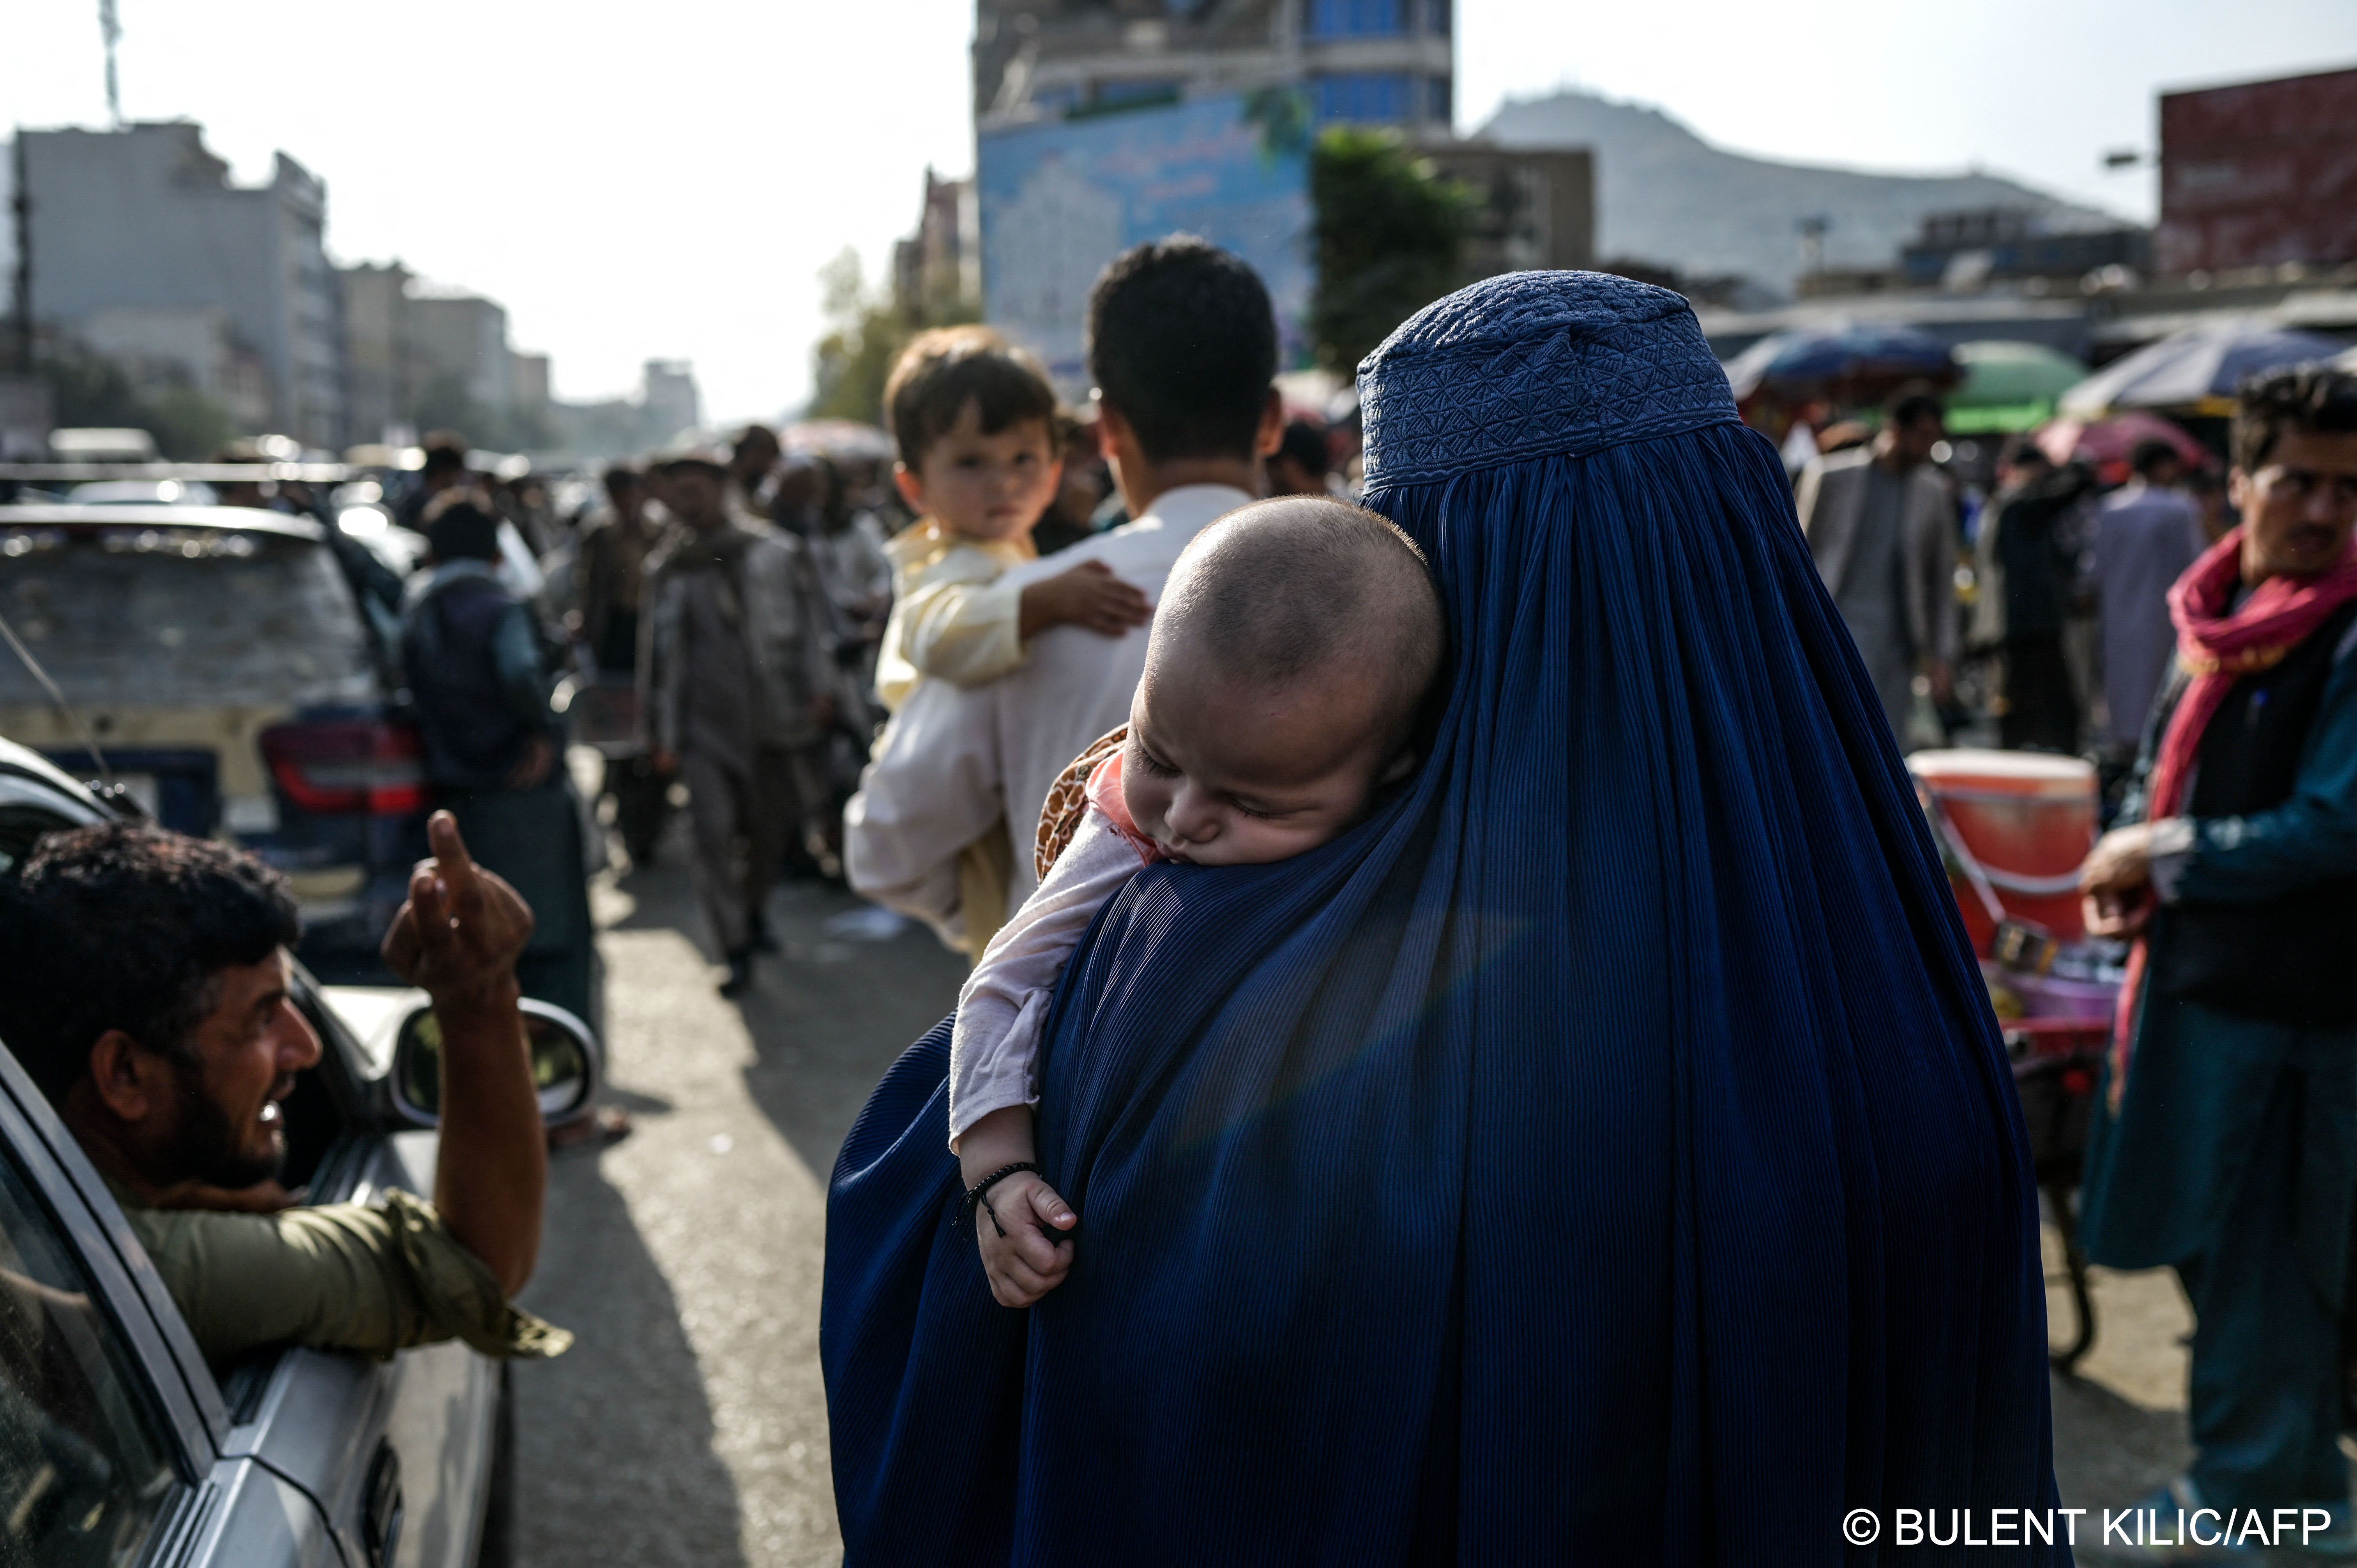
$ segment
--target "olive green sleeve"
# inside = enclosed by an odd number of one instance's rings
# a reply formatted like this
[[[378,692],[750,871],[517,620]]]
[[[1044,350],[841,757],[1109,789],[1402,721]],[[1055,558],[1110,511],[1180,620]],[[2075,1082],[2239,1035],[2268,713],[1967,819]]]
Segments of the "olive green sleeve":
[[[385,1359],[399,1349],[456,1338],[493,1358],[541,1358],[563,1353],[573,1337],[510,1304],[487,1265],[447,1231],[433,1205],[404,1191],[389,1190],[382,1205],[340,1204],[293,1208],[271,1216],[125,1207],[125,1214],[209,1360],[217,1364],[260,1346],[282,1342],[358,1351]]]

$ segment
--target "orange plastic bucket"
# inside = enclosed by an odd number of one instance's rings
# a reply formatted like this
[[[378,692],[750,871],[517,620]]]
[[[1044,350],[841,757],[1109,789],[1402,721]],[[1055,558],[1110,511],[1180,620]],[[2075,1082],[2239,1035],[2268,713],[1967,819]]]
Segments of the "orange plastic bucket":
[[[1943,852],[1963,915],[1978,953],[1989,955],[1999,915],[2040,928],[2060,942],[2077,941],[2084,933],[2075,874],[2094,842],[2099,789],[2093,767],[2076,758],[2029,752],[1951,749],[1920,751],[1905,758]]]

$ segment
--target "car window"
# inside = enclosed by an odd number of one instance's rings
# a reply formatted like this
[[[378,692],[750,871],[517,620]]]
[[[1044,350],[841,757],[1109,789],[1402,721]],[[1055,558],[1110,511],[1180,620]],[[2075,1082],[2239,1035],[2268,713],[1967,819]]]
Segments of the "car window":
[[[0,1564],[36,1563],[70,1568],[135,1562],[176,1485],[177,1477],[142,1395],[136,1371],[114,1328],[97,1306],[90,1280],[63,1236],[11,1160],[0,1159]]]
[[[28,854],[34,843],[43,834],[71,824],[52,812],[27,805],[0,801],[0,873],[5,873]]]
[[[260,532],[161,524],[69,530],[46,525],[0,526],[0,610],[73,704],[89,712],[124,707],[254,705],[299,707],[370,702],[377,688],[368,632],[332,555],[322,543]],[[0,705],[36,705],[47,698],[21,661],[0,653]]]

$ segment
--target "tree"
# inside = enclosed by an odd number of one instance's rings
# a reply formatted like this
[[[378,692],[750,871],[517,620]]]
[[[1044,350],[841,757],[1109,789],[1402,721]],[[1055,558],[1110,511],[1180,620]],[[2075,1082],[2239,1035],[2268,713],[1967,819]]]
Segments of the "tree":
[[[151,414],[148,425],[163,456],[175,461],[207,461],[242,433],[226,410],[196,388],[183,384],[167,385],[149,401]]]
[[[164,458],[183,461],[208,460],[222,445],[242,433],[225,409],[182,379],[144,392],[118,362],[71,345],[64,350],[36,361],[36,372],[51,384],[57,423],[62,427],[141,428],[150,433]]]
[[[831,328],[814,349],[812,418],[836,417],[879,424],[886,423],[882,394],[893,363],[916,333],[929,328],[963,324],[980,320],[978,301],[948,294],[915,302],[896,301],[888,289],[868,287],[856,250],[848,246],[819,272],[823,308]]]
[[[1464,284],[1464,250],[1479,199],[1469,188],[1409,155],[1397,133],[1336,126],[1322,134],[1311,149],[1309,178],[1318,278],[1308,323],[1318,362],[1347,376],[1400,322]]]

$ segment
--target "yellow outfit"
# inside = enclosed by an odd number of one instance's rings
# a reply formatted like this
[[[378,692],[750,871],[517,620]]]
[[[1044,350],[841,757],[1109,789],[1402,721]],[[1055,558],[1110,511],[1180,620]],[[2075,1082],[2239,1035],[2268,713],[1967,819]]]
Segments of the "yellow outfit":
[[[921,679],[942,679],[962,686],[986,682],[1022,666],[1026,655],[1020,633],[1020,588],[997,582],[1008,567],[1037,557],[1028,539],[981,542],[952,533],[926,517],[884,546],[894,568],[894,601],[879,650],[876,676],[877,695],[888,710],[897,712]],[[977,957],[1004,921],[1013,876],[1003,820],[959,852],[958,865],[967,954]]]
[[[879,651],[876,680],[877,697],[888,711],[898,711],[920,679],[931,677],[969,686],[993,680],[1022,666],[1026,656],[1019,632],[1019,589],[996,581],[1008,567],[1037,557],[1028,539],[985,542],[952,534],[927,517],[885,544],[894,569],[894,602]]]

